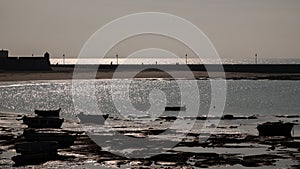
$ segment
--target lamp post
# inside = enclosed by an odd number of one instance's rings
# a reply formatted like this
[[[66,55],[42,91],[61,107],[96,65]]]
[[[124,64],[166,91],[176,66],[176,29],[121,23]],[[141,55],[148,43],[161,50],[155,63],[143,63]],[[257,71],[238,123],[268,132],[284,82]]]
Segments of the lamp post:
[[[118,54],[116,54],[117,62],[117,66],[119,64],[118,61]]]
[[[63,65],[65,65],[65,54],[62,55],[63,59]]]
[[[256,56],[258,56],[256,52],[255,54],[255,64],[259,63],[258,62],[258,57]]]
[[[188,63],[188,55],[186,53],[185,57],[186,55],[186,66]]]

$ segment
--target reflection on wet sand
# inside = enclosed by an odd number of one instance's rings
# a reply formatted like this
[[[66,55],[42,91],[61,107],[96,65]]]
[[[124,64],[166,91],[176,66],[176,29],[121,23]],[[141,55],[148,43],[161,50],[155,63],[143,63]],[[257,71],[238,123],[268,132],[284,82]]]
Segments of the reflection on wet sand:
[[[64,157],[57,154],[59,148],[69,147],[75,142],[76,136],[67,132],[61,131],[61,127],[64,119],[59,117],[59,113],[61,109],[60,108],[56,110],[35,110],[36,116],[28,116],[24,115],[21,119],[16,120],[22,120],[24,124],[28,126],[28,128],[25,128],[22,135],[20,140],[15,144],[15,148],[17,155],[10,158],[15,162],[13,166],[36,165],[44,163],[53,160],[61,159]]]
[[[229,120],[223,119],[212,135],[204,142],[199,141],[202,137],[199,132],[203,125],[203,120],[196,120],[194,128],[190,130],[186,137],[173,148],[160,154],[145,158],[129,158],[110,153],[119,147],[105,147],[105,143],[101,147],[96,144],[83,132],[83,128],[93,131],[102,139],[121,142],[115,136],[116,133],[133,138],[142,139],[146,138],[158,140],[162,142],[167,140],[172,141],[173,134],[183,132],[175,129],[164,135],[165,127],[170,126],[171,121],[161,119],[153,121],[150,123],[142,123],[135,121],[121,119],[115,120],[108,118],[106,124],[97,126],[87,125],[82,128],[79,124],[71,121],[65,120],[62,129],[42,129],[28,130],[26,125],[23,125],[21,121],[16,120],[23,116],[15,113],[0,113],[0,164],[1,168],[10,168],[16,165],[12,160],[13,156],[19,155],[15,150],[18,144],[29,142],[25,132],[35,132],[28,135],[40,133],[46,134],[50,133],[76,135],[76,138],[72,145],[62,146],[57,146],[57,155],[53,158],[47,155],[47,160],[34,165],[37,168],[74,168],[82,166],[123,167],[138,168],[142,167],[147,168],[191,168],[198,167],[202,168],[213,167],[217,168],[244,167],[260,167],[267,166],[275,168],[285,167],[292,168],[299,168],[300,154],[300,138],[298,134],[292,135],[292,137],[276,136],[259,136],[256,129],[257,125],[265,121],[264,117],[258,117],[258,119],[235,119]],[[60,140],[45,140],[39,144],[47,144],[52,145],[54,150],[56,143]],[[287,122],[299,120],[299,117],[289,118],[277,117]],[[190,123],[191,119],[176,119],[183,123]],[[48,137],[41,135],[37,135],[33,138]],[[132,149],[130,153],[141,150],[136,150]],[[211,127],[204,125],[204,129]],[[43,154],[38,158],[44,158]],[[26,168],[32,165],[25,165]],[[39,145],[36,145],[37,150]]]

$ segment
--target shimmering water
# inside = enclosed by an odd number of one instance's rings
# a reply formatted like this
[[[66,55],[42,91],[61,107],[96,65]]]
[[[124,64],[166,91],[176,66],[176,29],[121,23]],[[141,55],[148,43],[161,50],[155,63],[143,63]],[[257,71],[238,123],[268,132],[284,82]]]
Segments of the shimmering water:
[[[118,63],[121,64],[175,64],[186,64],[186,60],[185,57],[181,58],[159,58],[155,59],[155,57],[151,57],[153,58],[119,58]],[[258,60],[258,63],[263,64],[300,64],[300,59],[294,58],[295,59],[290,58],[290,59],[275,58],[271,59],[262,58]],[[255,63],[255,59],[254,58],[244,59],[235,59],[221,58],[221,62],[224,64],[250,64]],[[105,58],[89,59],[85,59],[84,63],[88,63],[93,64],[97,63],[102,64],[116,64],[117,62],[116,58],[114,57],[112,58]],[[188,58],[188,64],[198,64],[202,63],[209,64],[218,64],[220,60],[206,59],[201,58],[201,62],[199,58]],[[76,58],[73,59],[69,58],[64,60],[61,58],[53,58],[50,60],[52,64],[74,64],[78,63]]]
[[[281,114],[298,115],[300,111],[300,106],[299,102],[300,98],[300,81],[261,80],[257,81],[249,80],[227,80],[227,91],[226,104],[224,114],[245,115],[277,115]],[[72,83],[69,79],[64,81],[43,81],[21,82],[6,82],[0,84],[0,111],[5,111],[27,113],[31,112],[35,109],[52,109],[62,107],[62,116],[67,117],[75,113],[72,97]],[[129,94],[130,100],[137,110],[146,111],[151,107],[149,100],[149,93],[154,90],[161,90],[166,96],[167,104],[172,105],[178,105],[181,99],[179,87],[176,81],[164,80],[135,80],[130,83]],[[95,88],[99,109],[102,113],[116,114],[118,111],[113,104],[111,93],[111,80],[96,80]],[[208,111],[210,105],[211,97],[210,93],[211,91],[209,80],[197,80],[200,94],[200,106],[199,115],[204,114]],[[122,93],[125,82],[130,80],[113,80],[120,90],[120,97],[126,96]],[[192,81],[184,81],[183,85],[188,88]],[[87,92],[78,90],[82,94]],[[191,97],[194,95],[191,92]],[[82,90],[87,90],[83,88]]]
[[[214,134],[241,134],[242,137],[246,135],[257,135],[256,127],[258,123],[281,120],[298,122],[299,118],[278,118],[274,115],[299,115],[300,107],[298,103],[300,99],[300,81],[255,80],[229,80],[227,83],[227,92],[226,103],[224,114],[231,114],[239,116],[260,115],[258,119],[226,120],[222,120],[214,132]],[[131,81],[126,80],[96,80],[94,88],[97,90],[95,94],[99,109],[103,113],[109,113],[115,117],[125,112],[118,112],[112,100],[112,92],[117,92],[120,99],[126,99],[125,94],[126,89],[125,84],[130,81],[129,94],[129,98],[135,108],[138,110],[147,112],[151,105],[151,100],[149,96],[153,90],[161,90],[165,95],[167,104],[172,105],[177,105],[182,101],[184,105],[190,105],[186,101],[181,99],[179,87],[190,88],[193,81],[198,84],[200,95],[200,109],[196,114],[201,115],[206,114],[209,108],[211,100],[211,89],[209,80],[200,80],[196,81],[184,80],[179,84],[172,80],[152,79],[139,79]],[[68,80],[62,81],[43,81],[21,82],[6,82],[0,84],[0,112],[9,112],[32,113],[34,109],[54,109],[62,107],[62,117],[73,120],[75,111],[72,92],[72,81]],[[180,117],[176,122],[180,128],[172,128],[172,132],[146,136],[139,132],[134,132],[139,130],[162,129],[170,127],[173,122],[153,121],[149,123],[144,123],[138,120],[134,121],[110,119],[107,120],[105,125],[93,126],[88,125],[83,128],[87,131],[91,131],[101,137],[101,149],[112,152],[124,151],[128,154],[140,153],[144,149],[134,149],[139,144],[124,144],[124,140],[120,141],[119,135],[114,134],[122,131],[126,132],[126,136],[145,137],[158,142],[160,145],[163,141],[178,142],[177,134],[185,132],[180,126],[189,126],[194,121]],[[267,166],[264,168],[272,168],[287,167],[298,164],[298,160],[290,157],[293,156],[300,156],[296,149],[285,149],[281,146],[276,147],[276,151],[268,151],[270,145],[266,145],[259,143],[248,142],[250,143],[228,143],[219,147],[205,147],[199,146],[191,147],[183,146],[175,147],[175,151],[182,152],[232,154],[238,154],[237,158],[248,155],[271,154],[291,154],[285,159],[281,159],[276,162],[276,166]],[[204,121],[198,119],[189,132],[194,133],[200,133],[208,131],[210,127],[204,125]],[[65,161],[54,161],[46,164],[45,166],[64,166],[77,165],[77,162]],[[14,118],[9,121],[4,118],[0,123],[4,123],[13,128],[17,128],[17,123],[22,123]],[[78,130],[77,124],[69,121],[64,123],[63,128],[71,130]],[[6,151],[0,158],[6,160],[7,166],[11,166],[11,160],[7,157],[16,152]],[[86,95],[90,93],[89,89],[82,87],[77,89],[77,95]],[[81,103],[86,110],[85,113],[90,113],[89,108],[90,104],[88,98]],[[147,146],[149,152],[157,149],[156,145],[142,144]],[[92,166],[97,165],[96,159],[87,154]],[[299,125],[295,127],[294,136],[300,136],[300,130]],[[240,168],[243,166],[237,165],[232,166],[220,166],[220,168]],[[111,91],[111,85],[113,81],[117,87],[118,91]],[[92,81],[82,81],[82,85],[90,85]],[[196,94],[192,92],[188,95],[192,98]],[[155,95],[153,98],[160,102],[159,97]],[[71,152],[60,151],[61,154],[67,154]],[[21,131],[17,131],[14,135],[19,135]],[[194,139],[191,135],[185,139]],[[128,107],[127,105],[123,105],[125,111]],[[188,114],[182,114],[182,116],[191,116]],[[230,146],[238,146],[232,149]],[[127,140],[132,137],[126,137]]]

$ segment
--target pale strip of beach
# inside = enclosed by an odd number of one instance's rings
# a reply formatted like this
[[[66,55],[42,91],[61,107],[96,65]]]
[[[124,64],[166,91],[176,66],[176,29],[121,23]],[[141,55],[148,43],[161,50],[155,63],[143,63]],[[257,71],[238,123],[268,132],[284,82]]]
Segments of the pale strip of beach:
[[[54,67],[52,71],[0,71],[0,82],[9,81],[21,81],[44,80],[66,80],[73,79],[73,68],[68,68]],[[259,80],[259,79],[282,80],[300,80],[300,73],[258,73],[236,72],[226,72],[225,74],[221,72],[210,72],[209,76],[208,73],[204,71],[192,71],[193,75],[194,75],[194,79],[216,79],[221,78],[232,79],[236,80],[243,79]],[[86,70],[77,74],[76,78],[80,77],[80,79],[110,79],[115,78],[115,74],[114,70],[99,70],[95,76],[93,71]],[[168,73],[160,71],[152,70],[143,71],[138,73],[134,78],[172,78]],[[183,79],[193,79],[193,78],[187,76],[187,72],[181,71],[172,70],[171,72],[174,78]],[[132,78],[132,70],[118,72],[118,78]]]

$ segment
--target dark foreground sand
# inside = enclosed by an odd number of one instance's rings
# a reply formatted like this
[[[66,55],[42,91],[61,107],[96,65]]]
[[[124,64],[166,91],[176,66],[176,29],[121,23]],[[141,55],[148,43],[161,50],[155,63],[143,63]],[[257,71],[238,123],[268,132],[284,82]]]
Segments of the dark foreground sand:
[[[81,129],[77,123],[68,121],[64,123],[63,130],[73,133],[77,133],[77,138],[73,146],[61,149],[59,149],[59,154],[55,159],[34,165],[16,166],[10,157],[17,155],[14,149],[15,143],[24,141],[22,134],[26,126],[20,121],[16,121],[23,115],[15,113],[6,113],[0,112],[0,168],[9,168],[13,167],[28,168],[96,168],[100,167],[117,168],[121,167],[130,168],[193,168],[219,168],[234,167],[238,168],[247,167],[259,168],[263,167],[272,168],[284,168],[299,169],[300,156],[299,154],[300,146],[299,137],[288,138],[282,137],[260,137],[255,134],[237,132],[242,126],[250,129],[255,129],[256,125],[251,125],[252,121],[247,126],[239,125],[239,121],[230,120],[230,127],[221,122],[217,129],[219,133],[212,134],[210,138],[204,142],[199,142],[199,133],[192,129],[187,136],[170,151],[147,158],[128,158],[116,155],[104,150],[93,142]],[[113,135],[107,135],[107,132],[117,131],[131,137],[142,138],[155,136],[160,134],[160,128],[135,128],[131,121],[116,121],[109,119],[112,126],[109,131],[103,130],[104,136],[114,138]],[[154,123],[169,123],[163,120],[153,122]],[[200,119],[199,123],[203,123]]]

